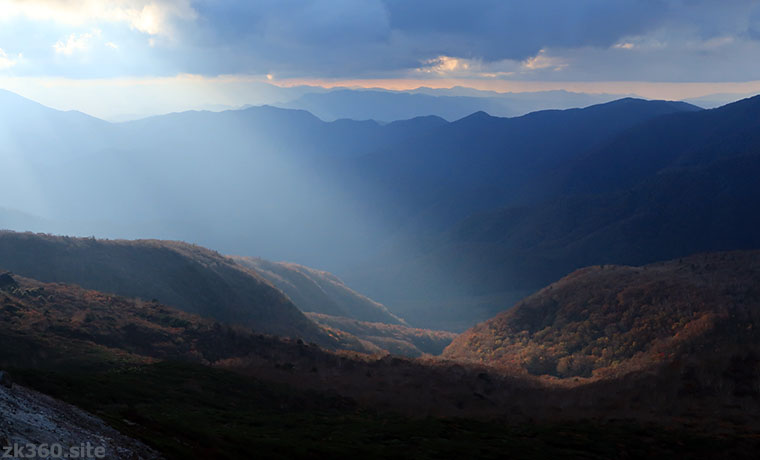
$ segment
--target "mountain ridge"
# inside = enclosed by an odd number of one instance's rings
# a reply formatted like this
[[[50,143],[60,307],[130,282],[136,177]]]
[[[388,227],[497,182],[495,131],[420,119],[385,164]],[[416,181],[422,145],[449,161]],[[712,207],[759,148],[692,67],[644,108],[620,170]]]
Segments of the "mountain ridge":
[[[278,335],[302,337],[329,347],[338,345],[328,334],[304,316],[290,300],[256,273],[231,262],[224,256],[201,247],[184,243],[153,240],[115,241],[62,237],[28,233],[24,234],[2,231],[0,235],[0,266],[15,273],[42,281],[74,283],[84,287],[125,296],[157,299],[188,312],[252,327],[262,332]]]
[[[729,341],[739,347],[745,342],[751,347],[757,347],[758,333],[756,328],[760,315],[760,251],[736,251],[704,254],[637,267],[621,266],[597,266],[580,269],[519,302],[512,308],[472,328],[455,339],[442,355],[451,359],[474,360],[533,375],[550,375],[565,379],[584,378],[613,378],[631,372],[642,372],[663,362],[686,360],[688,356],[709,348],[709,344],[716,340],[729,349]]]
[[[280,262],[272,262],[259,258],[233,256],[232,260],[241,265],[255,270],[257,274],[265,278],[290,297],[302,311],[345,317],[364,321],[406,325],[405,321],[390,312],[387,307],[370,299],[346,286],[340,279],[331,273],[292,263]]]

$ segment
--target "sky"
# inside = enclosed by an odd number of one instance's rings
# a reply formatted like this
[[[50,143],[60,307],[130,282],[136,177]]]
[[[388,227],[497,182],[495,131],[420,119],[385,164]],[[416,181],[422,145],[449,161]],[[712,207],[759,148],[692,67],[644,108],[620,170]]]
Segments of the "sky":
[[[652,98],[681,99],[716,93],[760,93],[760,0],[344,0],[0,0],[0,86],[57,108],[78,109],[106,118],[124,114],[276,102],[298,93],[294,86],[408,88],[423,86],[438,88],[461,86],[507,92],[552,89],[639,95]]]

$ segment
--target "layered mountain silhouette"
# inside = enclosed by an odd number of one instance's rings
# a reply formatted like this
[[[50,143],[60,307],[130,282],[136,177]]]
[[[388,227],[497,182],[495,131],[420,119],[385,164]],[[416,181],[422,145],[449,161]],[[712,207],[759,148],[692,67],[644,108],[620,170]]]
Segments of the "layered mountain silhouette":
[[[686,110],[692,106],[639,101],[641,108],[606,105],[581,111],[546,112],[512,120],[476,115],[452,124],[433,116],[389,123],[343,120],[327,123],[303,111],[261,107],[222,112],[184,112],[119,124],[96,121],[84,131],[68,127],[84,115],[55,111],[11,94],[16,102],[5,118],[29,119],[42,110],[47,118],[70,120],[46,124],[44,135],[57,139],[46,146],[22,146],[35,136],[23,130],[9,129],[7,142],[0,142],[0,152],[15,152],[7,165],[10,180],[0,186],[4,207],[20,210],[55,221],[48,232],[129,238],[150,237],[195,241],[230,253],[260,255],[270,259],[287,259],[325,267],[342,274],[410,227],[450,224],[474,211],[496,208],[516,187],[515,178],[526,176],[539,163],[570,155],[557,149],[581,149],[636,123],[665,112]],[[56,161],[28,162],[42,151]],[[511,177],[501,177],[506,169],[515,170]]]
[[[330,273],[295,264],[270,262],[259,258],[227,257],[199,246],[180,242],[153,240],[99,240],[92,238],[77,238],[0,231],[0,265],[14,273],[48,282],[72,284],[103,292],[162,304],[231,325],[239,325],[261,333],[307,340],[325,348],[416,356],[426,353],[438,354],[455,336],[450,333],[409,328],[404,321],[382,305],[356,292]]]
[[[29,121],[22,130],[11,122],[0,142],[0,155],[4,155],[8,179],[0,185],[1,206],[46,218],[51,222],[46,232],[135,239],[151,237],[195,241],[230,253],[262,255],[269,258],[297,260],[314,265],[345,266],[354,254],[366,254],[369,241],[381,232],[376,219],[355,216],[369,214],[355,191],[342,189],[332,177],[340,162],[447,123],[437,116],[385,124],[344,120],[327,123],[304,111],[262,107],[216,113],[191,111],[113,125],[78,113],[60,112],[8,93],[15,105],[2,105],[3,118]],[[86,129],[71,129],[82,118],[93,121]],[[29,227],[10,221],[2,226],[25,231]],[[45,132],[35,137],[33,118]],[[341,251],[325,249],[343,246]]]
[[[484,112],[478,112],[452,123],[362,157],[357,162],[358,175],[388,195],[388,199],[409,213],[408,218],[432,225],[448,225],[475,212],[501,205],[534,201],[544,197],[549,173],[639,123],[671,113],[699,111],[698,107],[678,102],[648,101],[628,98],[583,109],[555,110],[542,111],[516,118],[493,117]]]
[[[438,277],[457,280],[460,284],[459,305],[450,307],[449,324],[466,323],[468,316],[460,313],[481,304],[470,319],[489,310],[494,313],[512,304],[520,297],[580,267],[597,264],[640,264],[707,251],[758,248],[760,243],[756,233],[760,192],[754,178],[760,171],[756,130],[760,108],[760,98],[752,98],[717,109],[664,115],[642,123],[541,172],[525,194],[531,199],[496,210],[488,210],[472,214],[451,227],[428,245],[428,249],[403,268],[377,273],[401,284],[408,281],[408,292],[429,290],[437,282],[418,274],[431,272],[432,267],[444,267]],[[414,322],[405,309],[421,309],[411,302],[404,309],[395,303],[398,312]]]
[[[4,130],[0,151],[7,159],[8,180],[0,184],[1,206],[40,217],[52,233],[194,241],[221,251],[325,267],[362,293],[381,302],[413,326],[462,330],[499,312],[527,294],[581,266],[605,263],[640,264],[705,251],[756,248],[757,146],[758,98],[753,98],[708,111],[683,103],[626,99],[580,109],[543,111],[516,118],[498,118],[479,112],[451,123],[433,116],[385,124],[372,121],[322,121],[305,111],[263,107],[217,113],[186,112],[113,125],[77,113],[59,112],[5,92],[9,104],[2,111],[9,127],[20,120],[18,128]],[[0,225],[22,230],[36,226],[38,221],[7,212]],[[22,120],[51,119],[37,141]],[[339,311],[327,301],[318,313],[333,315]]]
[[[264,457],[357,456],[416,456],[420,445],[439,456],[492,456],[543,453],[550,457],[674,456],[688,449],[698,458],[756,456],[760,389],[760,201],[760,96],[708,111],[683,103],[626,99],[580,109],[543,111],[516,118],[499,118],[480,111],[451,122],[434,116],[387,123],[345,120],[326,122],[305,111],[263,107],[217,113],[192,111],[113,125],[78,113],[56,111],[3,91],[0,95],[0,152],[5,172],[0,187],[0,227],[127,238],[115,240],[0,231],[0,367],[20,383],[99,414],[107,423],[171,458],[248,458],[252,442]],[[146,237],[192,240],[222,252],[178,241],[133,238]],[[465,330],[461,336],[418,326]],[[472,97],[455,89],[451,97]]]
[[[414,91],[404,92],[372,90],[340,89],[324,92],[314,92],[305,94],[279,106],[305,110],[325,120],[349,119],[360,120],[370,119],[387,122],[425,116],[434,115],[451,121],[463,118],[475,112],[484,111],[496,116],[508,117],[521,115],[539,110],[589,106],[619,98],[613,95],[597,95],[556,91],[549,91],[529,93],[500,93],[461,88],[439,89],[421,88]]]

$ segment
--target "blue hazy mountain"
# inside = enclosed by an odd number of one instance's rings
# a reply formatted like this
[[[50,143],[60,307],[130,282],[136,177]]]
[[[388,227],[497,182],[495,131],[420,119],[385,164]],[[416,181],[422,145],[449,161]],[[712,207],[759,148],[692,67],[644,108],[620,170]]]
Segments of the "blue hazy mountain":
[[[421,117],[389,123],[346,120],[326,122],[305,111],[267,107],[221,112],[184,112],[113,125],[75,112],[59,112],[4,92],[10,103],[1,107],[4,136],[0,145],[7,179],[0,184],[0,206],[36,216],[50,223],[47,232],[116,238],[146,237],[190,241],[228,253],[288,261],[331,270],[353,287],[379,301],[415,326],[463,328],[509,306],[517,297],[580,266],[597,263],[643,263],[697,251],[755,247],[756,169],[758,102],[754,99],[707,111],[685,103],[624,99],[580,109],[542,111],[506,119],[479,111],[450,123],[440,117]],[[37,223],[6,213],[0,226],[24,231]]]
[[[684,99],[684,101],[707,109],[716,108],[744,99],[754,96],[756,93],[718,93],[697,97]]]
[[[0,206],[20,210],[52,220],[49,232],[110,237],[154,237],[195,241],[231,253],[258,255],[326,265],[362,248],[376,235],[374,222],[355,221],[357,205],[350,191],[336,190],[326,172],[337,160],[369,152],[447,123],[437,116],[385,124],[369,121],[343,120],[327,124],[307,112],[255,106],[241,111],[176,113],[122,124],[111,124],[76,113],[55,111],[14,95],[14,106],[2,105],[8,128],[0,148],[8,179],[0,183]],[[36,118],[45,133],[30,141]],[[13,118],[23,120],[27,130],[15,129]],[[328,258],[326,247],[344,248]],[[4,226],[23,231],[30,227],[0,223]]]
[[[609,139],[640,123],[668,114],[701,110],[683,102],[651,101],[628,98],[580,109],[542,111],[515,118],[494,117],[484,112],[477,112],[454,122],[374,152],[355,161],[357,171],[363,182],[377,184],[377,188],[389,194],[389,201],[399,203],[399,210],[408,212],[405,218],[414,219],[416,214],[424,215],[426,223],[446,226],[472,213],[501,205],[529,202],[541,198],[550,187],[542,185],[552,172],[603,144]]]
[[[24,155],[24,160],[36,162],[53,162],[103,148],[113,143],[111,125],[106,122],[77,111],[60,111],[49,108],[11,92],[0,89],[0,154],[15,154]],[[9,157],[3,157],[4,162],[14,160]]]
[[[453,226],[424,253],[393,273],[393,280],[415,279],[406,285],[411,299],[413,290],[422,291],[437,282],[419,276],[431,267],[447,267],[446,278],[458,280],[461,291],[468,293],[450,308],[449,324],[472,321],[473,317],[463,313],[465,305],[481,305],[475,315],[506,308],[520,296],[583,266],[603,264],[640,264],[707,251],[760,248],[760,237],[755,230],[760,223],[760,187],[756,178],[760,172],[760,139],[756,128],[760,120],[760,96],[715,109],[665,115],[635,126],[568,162],[546,178],[544,199],[534,203],[517,205],[472,215]],[[417,304],[418,317],[406,317],[411,321],[426,317],[425,308]]]
[[[460,88],[442,89],[420,88],[412,91],[399,91],[340,89],[324,92],[308,93],[288,102],[276,105],[283,107],[306,110],[322,119],[330,121],[340,119],[392,121],[432,115],[452,121],[465,117],[475,112],[483,111],[495,116],[506,117],[518,116],[544,109],[559,109],[588,106],[619,99],[617,95],[573,93],[562,91],[551,91],[527,93],[500,93]]]

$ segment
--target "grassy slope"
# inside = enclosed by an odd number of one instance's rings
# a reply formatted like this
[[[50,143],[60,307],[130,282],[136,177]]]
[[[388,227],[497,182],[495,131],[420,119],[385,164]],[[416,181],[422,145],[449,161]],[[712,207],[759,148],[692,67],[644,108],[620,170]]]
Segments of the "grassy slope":
[[[236,264],[226,257],[201,247],[184,243],[152,240],[117,241],[62,237],[27,233],[0,232],[0,267],[21,275],[47,282],[63,282],[129,297],[153,299],[189,312],[227,322],[245,325],[263,333],[302,338],[329,347],[335,347],[339,344],[327,333],[305,317],[287,297],[254,272]]]
[[[3,346],[3,365],[55,368],[65,368],[74,362],[79,366],[87,363],[113,365],[121,363],[144,363],[162,359],[170,359],[209,364],[223,359],[246,356],[254,350],[270,347],[280,343],[280,339],[255,333],[241,326],[229,326],[157,303],[125,298],[68,285],[44,283],[15,276],[15,284],[0,288],[0,340]]]

